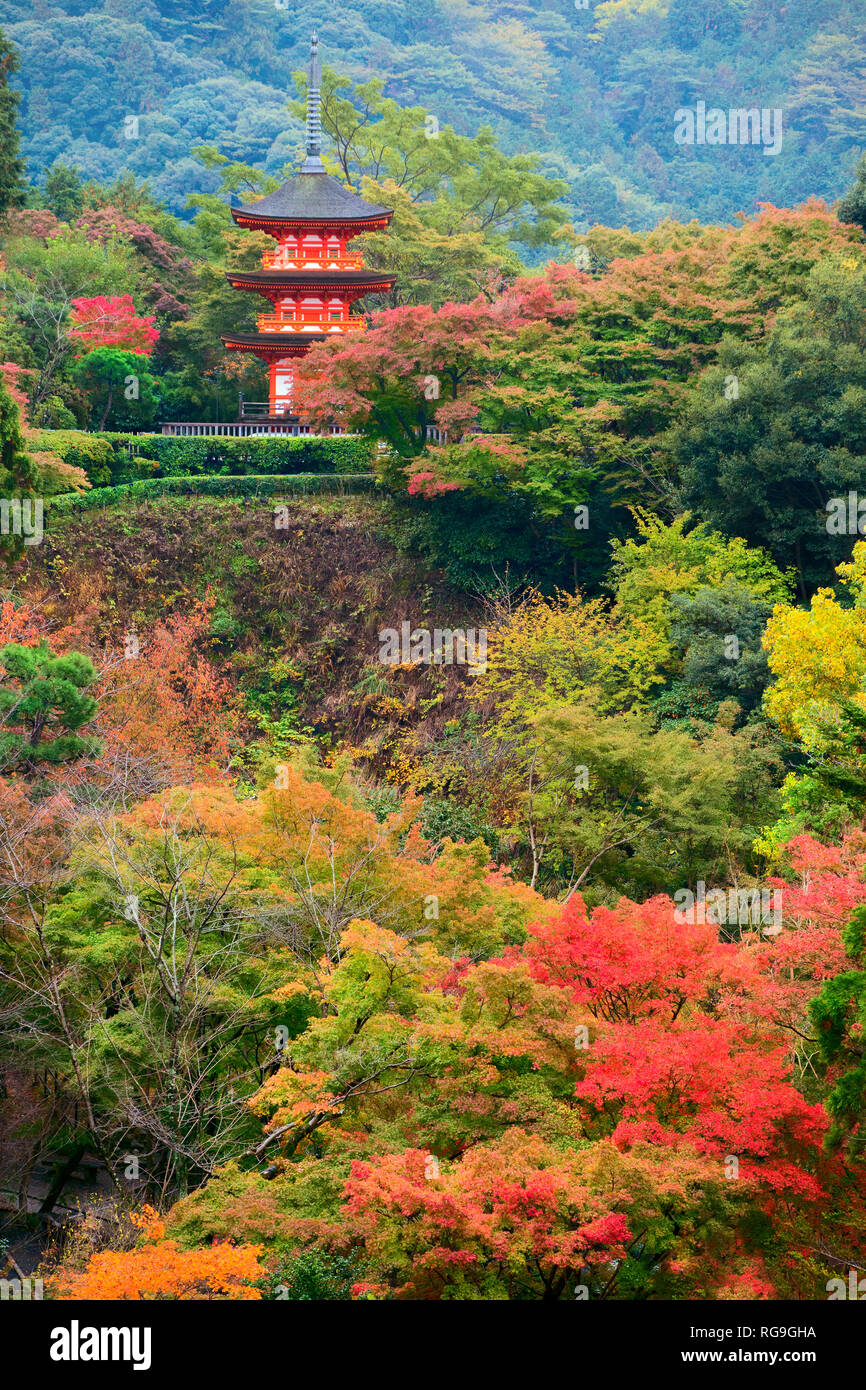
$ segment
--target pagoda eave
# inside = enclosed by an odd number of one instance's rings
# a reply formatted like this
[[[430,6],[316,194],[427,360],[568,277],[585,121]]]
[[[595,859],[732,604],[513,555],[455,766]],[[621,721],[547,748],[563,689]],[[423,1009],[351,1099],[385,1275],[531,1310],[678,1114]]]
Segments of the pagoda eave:
[[[385,273],[359,271],[331,272],[324,270],[302,271],[287,269],[261,272],[226,272],[226,277],[231,287],[239,289],[270,290],[277,289],[302,291],[311,288],[332,289],[336,291],[351,289],[363,294],[390,290],[396,282],[396,276]]]
[[[320,343],[331,341],[335,338],[354,339],[356,334],[332,333],[274,333],[252,334],[221,335],[222,342],[228,351],[250,352],[263,356],[278,358],[289,356],[305,356],[311,346]]]
[[[365,232],[387,229],[392,219],[393,212],[369,218],[358,218],[335,215],[312,219],[293,217],[280,218],[276,217],[256,218],[232,208],[231,213],[236,225],[264,232],[278,239],[288,233],[300,231],[312,233],[331,230],[345,234],[355,235]]]

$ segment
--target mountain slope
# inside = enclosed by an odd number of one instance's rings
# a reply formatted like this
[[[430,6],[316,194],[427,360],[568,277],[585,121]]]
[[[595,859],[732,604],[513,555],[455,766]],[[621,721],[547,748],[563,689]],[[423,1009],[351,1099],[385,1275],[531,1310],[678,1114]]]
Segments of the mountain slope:
[[[547,169],[569,179],[571,208],[578,221],[648,226],[664,215],[726,221],[762,200],[788,206],[814,193],[834,200],[849,181],[857,150],[866,142],[866,47],[854,0],[629,0],[582,6],[583,0],[551,0],[534,7],[483,0],[435,0],[420,8],[409,0],[348,0],[337,9],[313,0],[208,0],[192,8],[170,0],[65,0],[6,0],[1,23],[21,51],[22,126],[31,175],[39,175],[58,159],[103,180],[129,168],[180,212],[189,192],[214,189],[216,179],[188,156],[196,142],[218,143],[226,154],[277,172],[300,151],[300,124],[285,108],[294,73],[306,63],[310,31],[319,29],[325,61],[356,80],[381,74],[388,94],[404,104],[419,103],[464,134],[490,123],[504,149],[538,151]],[[674,143],[675,112],[700,100],[725,110],[743,107],[782,111],[783,139],[780,154],[768,158],[761,146],[682,146]],[[138,116],[138,134],[129,139],[128,116]]]

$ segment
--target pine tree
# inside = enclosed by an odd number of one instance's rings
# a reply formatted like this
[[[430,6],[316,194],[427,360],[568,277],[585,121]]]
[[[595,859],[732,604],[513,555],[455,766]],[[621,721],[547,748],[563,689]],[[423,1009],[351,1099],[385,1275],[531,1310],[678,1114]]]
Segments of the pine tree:
[[[90,659],[77,651],[56,657],[46,643],[34,648],[11,643],[0,649],[0,665],[5,671],[6,678],[0,689],[0,767],[19,767],[31,772],[38,763],[60,764],[99,750],[96,739],[79,737],[76,731],[94,716],[97,701],[86,692],[97,675]]]

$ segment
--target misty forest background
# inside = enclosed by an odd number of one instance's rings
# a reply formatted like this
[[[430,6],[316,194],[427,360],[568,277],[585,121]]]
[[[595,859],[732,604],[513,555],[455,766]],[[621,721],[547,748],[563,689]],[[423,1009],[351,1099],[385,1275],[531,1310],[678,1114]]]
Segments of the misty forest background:
[[[505,153],[538,153],[543,171],[567,182],[565,201],[578,229],[596,222],[645,230],[661,219],[727,221],[764,199],[788,207],[813,195],[835,200],[851,180],[863,119],[862,73],[866,60],[861,7],[853,0],[615,0],[578,9],[572,0],[541,0],[535,5],[486,3],[481,0],[344,0],[339,6],[293,2],[279,9],[273,0],[107,0],[103,1],[4,0],[0,19],[21,54],[23,152],[35,181],[58,160],[104,183],[128,169],[175,213],[184,214],[189,193],[215,191],[219,180],[190,157],[193,145],[214,143],[228,156],[276,175],[298,151],[303,121],[285,118],[293,72],[305,68],[311,30],[318,30],[324,62],[356,81],[382,77],[389,96],[403,106],[421,106],[465,136],[489,125]],[[718,107],[778,107],[784,112],[784,145],[779,157],[754,159],[746,149],[679,150],[672,142],[673,111],[702,97]],[[123,134],[123,117],[141,115],[141,137],[133,147]]]

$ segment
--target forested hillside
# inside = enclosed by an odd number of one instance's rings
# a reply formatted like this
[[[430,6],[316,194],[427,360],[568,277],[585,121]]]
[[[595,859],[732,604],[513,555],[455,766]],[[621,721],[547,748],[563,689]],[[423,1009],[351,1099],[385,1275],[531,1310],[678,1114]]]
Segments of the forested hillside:
[[[866,111],[866,52],[860,0],[590,0],[541,0],[532,6],[483,0],[434,0],[420,7],[411,0],[347,0],[337,8],[311,0],[203,0],[193,6],[173,0],[3,0],[0,21],[22,53],[24,151],[36,180],[57,160],[105,183],[127,169],[182,215],[189,192],[213,191],[217,180],[190,157],[195,144],[216,144],[227,155],[277,174],[299,150],[300,124],[285,118],[293,73],[304,67],[306,35],[317,27],[327,63],[357,81],[381,76],[387,95],[403,105],[422,107],[464,136],[489,125],[506,152],[538,152],[545,172],[566,180],[568,211],[579,227],[597,222],[647,229],[663,216],[724,222],[764,201],[789,206],[811,195],[837,198],[850,180]],[[684,148],[674,143],[674,112],[702,99],[708,107],[780,109],[785,133],[779,154],[767,158],[761,148]],[[134,139],[125,121],[140,118]]]

